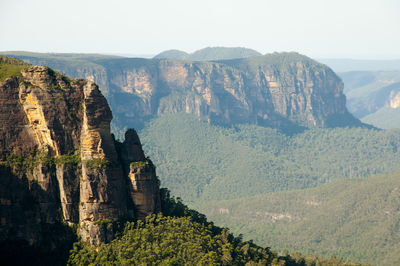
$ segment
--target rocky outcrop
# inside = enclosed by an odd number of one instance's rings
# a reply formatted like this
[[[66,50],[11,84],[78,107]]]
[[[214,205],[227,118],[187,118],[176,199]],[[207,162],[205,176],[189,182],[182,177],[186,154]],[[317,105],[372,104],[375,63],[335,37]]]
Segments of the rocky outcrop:
[[[63,223],[78,228],[78,232],[82,239],[93,244],[110,241],[113,236],[112,222],[120,220],[143,219],[147,214],[160,212],[159,186],[154,167],[149,159],[145,158],[139,139],[135,131],[130,130],[124,143],[116,142],[110,132],[111,110],[96,84],[91,81],[71,79],[53,71],[47,67],[25,65],[21,64],[21,71],[15,76],[9,77],[0,83],[0,241],[11,240],[25,240],[32,244],[40,243],[45,226]],[[13,61],[1,56],[1,61],[6,67],[15,68]],[[131,174],[131,165],[136,163],[137,167],[134,171],[144,173],[136,177]]]
[[[390,91],[390,94],[387,101],[386,106],[387,106],[393,109],[396,109],[400,107],[400,90],[399,92],[400,87],[400,83],[397,83],[397,90],[394,90]]]
[[[120,159],[124,168],[125,173],[128,177],[129,183],[128,181],[129,192],[135,204],[135,212],[138,219],[143,219],[150,213],[156,213],[161,210],[160,193],[160,188],[159,190],[160,182],[156,176],[155,167],[149,158],[145,157],[140,140],[135,130],[129,129],[125,134],[125,140],[119,148]]]

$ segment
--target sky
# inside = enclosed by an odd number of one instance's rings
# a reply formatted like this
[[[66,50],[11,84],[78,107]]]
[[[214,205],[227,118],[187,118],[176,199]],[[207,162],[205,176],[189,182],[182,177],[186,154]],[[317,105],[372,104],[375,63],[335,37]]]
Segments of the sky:
[[[141,55],[156,54],[165,50],[174,49],[190,52],[207,47],[219,46],[252,48],[264,54],[279,51],[295,51],[316,58],[394,59],[400,59],[400,0],[224,0],[63,0],[0,0],[0,51],[69,52],[92,53],[130,54]]]

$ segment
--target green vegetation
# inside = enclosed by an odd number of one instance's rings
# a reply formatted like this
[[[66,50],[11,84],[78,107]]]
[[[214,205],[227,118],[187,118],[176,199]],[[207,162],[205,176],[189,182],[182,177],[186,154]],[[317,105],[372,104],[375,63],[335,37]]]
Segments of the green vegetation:
[[[4,81],[6,78],[14,76],[21,76],[21,70],[25,68],[24,66],[16,65],[0,64],[0,82]]]
[[[92,158],[94,159],[86,160],[83,162],[85,163],[87,168],[91,170],[96,170],[105,169],[109,164],[110,166],[111,162],[105,159],[99,158]]]
[[[130,163],[130,167],[135,169],[140,168],[146,167],[145,166],[150,164],[152,162],[148,159],[146,159],[142,161],[138,161],[132,162]]]
[[[278,192],[227,201],[206,202],[196,208],[205,212],[217,225],[224,226],[229,225],[233,232],[243,234],[246,239],[252,239],[260,245],[268,244],[279,250],[289,249],[307,253],[315,253],[325,256],[337,256],[352,260],[379,265],[400,265],[400,233],[399,229],[400,205],[400,171],[398,173],[361,179],[338,180],[316,188],[283,192]]]
[[[164,217],[160,215],[147,217],[145,222],[139,221],[126,223],[125,228],[121,237],[114,240],[110,243],[101,245],[97,249],[80,243],[75,244],[69,259],[69,264],[74,265],[97,265],[112,264],[127,265],[132,264],[155,265],[172,265],[195,264],[203,265],[244,263],[250,261],[265,263],[274,257],[269,257],[268,250],[257,248],[244,243],[240,243],[240,239],[235,239],[226,231],[218,235],[213,234],[212,229],[201,224],[192,221],[187,217],[178,218]]]
[[[398,222],[398,196],[389,200],[386,188],[396,188],[398,184],[391,182],[396,179],[382,178],[382,183],[378,182],[381,177],[363,180],[374,175],[400,171],[400,131],[357,128],[313,129],[291,136],[286,136],[274,130],[253,125],[237,125],[231,128],[227,128],[211,125],[196,117],[184,114],[164,115],[148,123],[140,133],[144,148],[157,166],[162,185],[170,188],[173,193],[208,215],[220,225],[233,227],[234,232],[244,234],[247,239],[254,239],[255,243],[281,249],[299,250],[325,256],[336,255],[347,259],[382,264],[394,264],[400,241],[395,232]],[[302,193],[310,193],[319,190],[316,200],[301,197]],[[329,183],[320,191],[318,185]],[[380,209],[390,212],[390,216],[379,211]],[[360,178],[353,181],[342,180],[350,178]],[[302,191],[297,189],[315,188]],[[385,204],[393,206],[385,209]],[[320,205],[318,211],[313,210]]]
[[[293,74],[295,75],[299,68],[298,65],[299,62],[306,66],[308,71],[313,72],[328,71],[332,71],[327,67],[310,58],[295,52],[284,52],[280,53],[274,52],[276,53],[266,54],[262,56],[249,57],[247,58],[220,61],[218,62],[243,71],[253,73],[257,73],[260,66],[267,67],[273,71],[277,71],[281,73]]]
[[[113,220],[109,219],[101,219],[99,220],[98,220],[94,223],[97,225],[108,227],[106,226],[112,226],[114,222]]]
[[[245,242],[239,237],[235,237],[225,228],[219,228],[208,222],[204,215],[190,209],[179,200],[169,197],[168,191],[164,190],[163,212],[172,216],[165,216],[161,214],[148,216],[145,221],[126,222],[123,230],[118,237],[109,243],[94,247],[81,242],[76,242],[70,252],[68,265],[203,265],[336,265],[361,265],[356,263],[349,263],[334,257],[327,260],[311,255],[305,257],[298,253],[279,255],[268,248],[262,248],[250,242]]]
[[[58,165],[63,165],[69,168],[77,168],[81,161],[80,158],[80,150],[73,151],[69,154],[62,155],[58,156],[53,156],[49,155],[46,151],[36,149],[29,154],[29,156],[23,157],[18,155],[12,154],[8,156],[5,161],[0,161],[0,164],[8,167],[12,169],[16,173],[23,174],[27,172],[32,172],[37,166],[41,165],[51,167]]]
[[[22,76],[21,71],[21,70],[25,69],[30,65],[22,61],[14,58],[9,58],[0,55],[0,82],[3,82],[6,78],[14,76]]]
[[[275,130],[254,125],[238,125],[232,128],[225,128],[211,125],[194,116],[183,114],[162,116],[150,122],[139,134],[144,145],[144,149],[156,166],[162,185],[167,187],[176,195],[183,198],[187,202],[200,202],[244,197],[276,191],[307,188],[317,186],[335,179],[363,177],[400,170],[400,132],[395,130],[387,131],[357,128],[314,129],[292,136],[283,135]]]
[[[91,74],[96,73],[100,73],[97,75],[104,75],[105,71],[103,67],[95,62],[106,59],[117,59],[121,57],[95,54],[82,54],[60,53],[59,54],[53,53],[44,53],[22,52],[1,52],[0,54],[11,57],[16,57],[29,63],[35,65],[41,65],[48,66],[60,72],[72,77],[79,78],[84,78],[85,76],[76,77],[76,70],[79,69],[84,73],[86,72]]]
[[[362,122],[374,125],[374,126],[385,129],[389,129],[396,128],[400,129],[400,109],[398,108],[394,109],[389,107],[383,107],[374,113],[367,115],[366,116],[362,118]]]

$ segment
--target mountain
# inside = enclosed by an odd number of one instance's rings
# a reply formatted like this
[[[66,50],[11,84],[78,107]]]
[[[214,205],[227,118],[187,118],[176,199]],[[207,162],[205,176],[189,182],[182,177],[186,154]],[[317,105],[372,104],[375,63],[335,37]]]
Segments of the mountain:
[[[245,58],[255,56],[262,56],[259,52],[251,49],[239,47],[206,47],[208,48],[201,49],[189,54],[185,52],[177,50],[168,50],[160,53],[152,58],[159,59],[183,60],[198,61],[202,61],[223,60],[232,59]]]
[[[127,127],[142,128],[145,122],[155,117],[171,113],[184,112],[207,118],[211,123],[230,125],[237,123],[250,123],[273,127],[289,133],[297,132],[307,127],[361,126],[362,124],[349,113],[345,107],[346,99],[342,92],[343,84],[339,77],[329,68],[305,56],[295,53],[276,53],[247,58],[207,62],[128,58],[100,58],[93,56],[82,56],[82,60],[74,61],[69,58],[51,57],[31,54],[25,55],[15,54],[27,62],[47,64],[74,77],[80,77],[96,81],[109,102],[115,117],[114,125],[119,129]]]
[[[360,265],[333,258],[326,260],[311,255],[304,257],[298,255],[279,255],[268,248],[263,248],[234,236],[228,230],[217,227],[206,220],[205,216],[185,206],[182,202],[171,197],[166,189],[160,190],[155,168],[150,159],[145,157],[137,133],[132,129],[126,131],[124,143],[116,141],[110,131],[111,111],[96,84],[86,80],[71,79],[44,66],[32,66],[19,60],[0,56],[0,210],[0,256],[4,265],[28,265],[157,264],[176,264],[269,265],[331,265]]]
[[[0,63],[0,168],[0,184],[1,212],[0,241],[15,241],[36,246],[53,245],[52,243],[43,243],[49,235],[54,228],[66,226],[76,229],[82,240],[95,244],[110,241],[114,234],[112,227],[104,226],[103,222],[123,220],[142,219],[150,213],[156,213],[160,211],[159,183],[152,162],[144,156],[140,141],[134,130],[127,130],[124,143],[116,142],[110,132],[111,110],[96,84],[90,81],[71,79],[54,71],[47,67],[29,65],[19,60],[0,56]]]
[[[399,229],[400,201],[399,193],[400,185],[400,172],[363,179],[336,180],[325,185],[310,189],[271,193],[232,200],[227,200],[204,203],[197,208],[205,212],[216,224],[222,226],[229,225],[233,232],[242,234],[260,244],[275,243],[278,249],[298,250],[305,253],[314,252],[328,256],[333,255],[376,265],[400,265],[400,233]]]

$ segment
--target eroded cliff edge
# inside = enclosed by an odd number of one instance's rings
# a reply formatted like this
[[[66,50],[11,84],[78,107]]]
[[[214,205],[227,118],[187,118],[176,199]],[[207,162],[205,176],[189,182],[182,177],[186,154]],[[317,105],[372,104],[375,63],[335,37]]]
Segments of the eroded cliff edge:
[[[82,55],[85,61],[77,67],[67,60],[48,60],[40,54],[33,56],[20,56],[25,60],[41,64],[45,63],[74,77],[84,78],[95,81],[106,96],[115,116],[113,124],[122,129],[127,125],[138,128],[150,119],[168,113],[184,112],[205,118],[214,123],[229,125],[240,123],[248,123],[277,128],[290,133],[302,128],[348,126],[366,126],[350,114],[346,108],[346,99],[343,93],[343,82],[330,68],[301,54],[292,53],[276,53],[237,59],[226,60],[198,61],[132,58],[89,58]]]
[[[144,155],[139,138],[134,130],[129,130],[123,143],[115,141],[110,131],[110,125],[112,114],[107,102],[94,82],[85,80],[71,79],[54,71],[47,67],[28,65],[18,60],[0,57],[1,74],[14,73],[0,81],[0,241],[13,240],[25,240],[32,244],[38,244],[42,239],[43,232],[50,225],[63,223],[76,228],[83,240],[95,244],[111,240],[113,236],[113,226],[108,226],[110,222],[121,220],[143,219],[147,214],[160,212],[159,182],[153,164]]]

